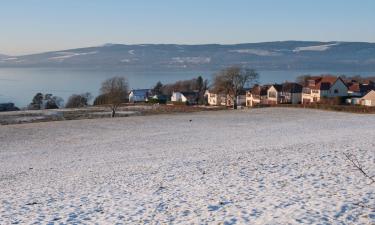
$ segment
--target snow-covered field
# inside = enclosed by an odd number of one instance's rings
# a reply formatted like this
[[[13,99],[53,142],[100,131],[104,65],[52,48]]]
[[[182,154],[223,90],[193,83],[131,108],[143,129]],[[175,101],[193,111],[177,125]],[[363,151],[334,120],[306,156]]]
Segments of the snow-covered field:
[[[0,224],[78,224],[117,224],[301,224],[375,224],[375,185],[371,183],[345,159],[343,152],[354,153],[371,175],[375,175],[375,116],[298,109],[270,108],[267,109],[209,112],[185,114],[54,122],[4,126],[0,126]]]

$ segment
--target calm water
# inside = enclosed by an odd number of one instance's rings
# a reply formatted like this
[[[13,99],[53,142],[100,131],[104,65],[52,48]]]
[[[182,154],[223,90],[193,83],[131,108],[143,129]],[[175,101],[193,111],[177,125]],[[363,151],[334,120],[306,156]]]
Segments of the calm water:
[[[70,95],[86,92],[91,92],[94,96],[98,95],[100,86],[105,79],[115,76],[123,76],[127,77],[131,88],[152,88],[158,80],[165,84],[179,80],[190,79],[200,75],[210,80],[213,75],[214,71],[178,72],[139,72],[103,71],[76,70],[60,69],[13,68],[0,68],[0,102],[14,102],[18,107],[23,107],[30,103],[31,99],[37,92],[50,93],[61,97],[66,100]],[[360,74],[364,76],[373,75],[375,72],[345,72],[323,71],[259,71],[261,83],[267,83],[282,82],[287,80],[292,81],[298,76],[302,74],[315,74],[328,73],[353,75]]]

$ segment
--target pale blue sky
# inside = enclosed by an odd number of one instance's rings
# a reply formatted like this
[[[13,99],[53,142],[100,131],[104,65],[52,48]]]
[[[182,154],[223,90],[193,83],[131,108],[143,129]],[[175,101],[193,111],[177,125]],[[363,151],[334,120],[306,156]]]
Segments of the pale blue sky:
[[[289,40],[348,41],[360,41],[375,42],[375,0],[369,0],[131,0],[0,0],[0,53],[14,55],[88,46],[100,45],[106,43],[172,43],[183,44],[224,43],[235,43]]]

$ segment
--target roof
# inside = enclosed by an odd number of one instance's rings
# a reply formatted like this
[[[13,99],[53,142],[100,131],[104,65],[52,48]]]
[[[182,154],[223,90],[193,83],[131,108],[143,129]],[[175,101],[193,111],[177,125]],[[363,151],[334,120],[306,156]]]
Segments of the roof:
[[[334,83],[338,80],[343,80],[339,77],[338,77],[330,75],[324,75],[326,76],[312,77],[308,80],[307,88],[308,87],[314,89],[325,90],[329,90]],[[344,84],[346,83],[344,82],[343,82]]]
[[[134,89],[130,92],[134,94],[132,95],[143,96],[144,96],[148,94],[148,92],[149,94],[151,90],[149,89]]]
[[[186,97],[197,97],[199,93],[197,92],[179,92],[182,94]]]
[[[375,91],[373,90],[370,91],[370,92],[363,97],[361,98],[364,100],[371,100],[375,101]]]
[[[353,80],[346,83],[346,84],[348,88],[348,91],[362,93],[367,93],[372,90],[375,90],[375,86],[373,82],[369,82],[365,81],[364,83]]]
[[[284,83],[282,86],[282,90],[283,92],[296,93],[301,93],[302,91],[302,85],[301,85],[297,83]]]
[[[349,82],[351,83],[347,83],[348,89],[348,91],[355,92],[361,92],[360,84],[357,82]]]
[[[267,95],[267,92],[270,87],[270,85],[264,85],[262,86],[258,85],[254,85],[256,86],[252,86],[254,87],[250,89],[250,92],[254,95]]]
[[[273,84],[275,85],[271,85],[279,92],[283,91],[282,90],[282,85],[278,84]]]

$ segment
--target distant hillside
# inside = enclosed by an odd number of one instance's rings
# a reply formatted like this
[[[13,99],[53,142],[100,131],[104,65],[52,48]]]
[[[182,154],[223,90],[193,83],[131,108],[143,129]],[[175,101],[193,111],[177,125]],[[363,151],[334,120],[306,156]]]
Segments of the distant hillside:
[[[135,45],[109,44],[96,47],[83,48],[14,57],[0,57],[0,67],[63,67],[86,68],[117,68],[134,71],[157,70],[161,71],[174,70],[215,70],[229,65],[238,64],[244,65],[261,70],[335,70],[358,71],[375,71],[375,43],[353,42],[318,42],[287,41],[283,42],[273,42],[227,45],[212,44],[208,45],[189,45],[157,44]]]

